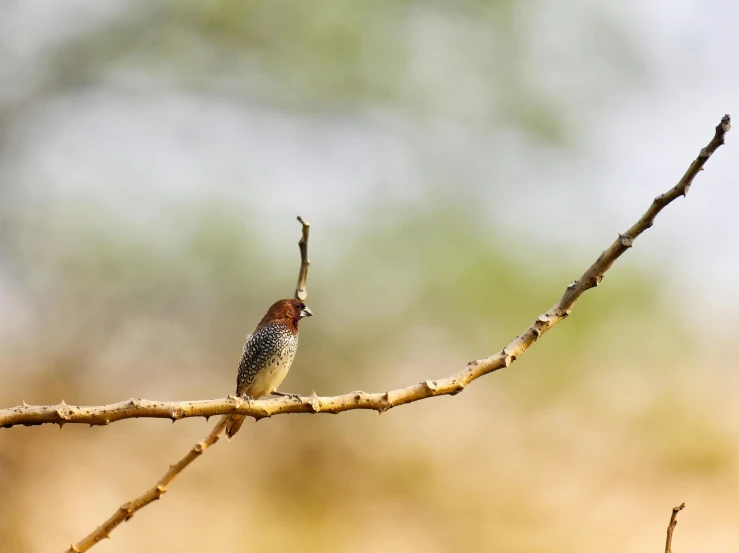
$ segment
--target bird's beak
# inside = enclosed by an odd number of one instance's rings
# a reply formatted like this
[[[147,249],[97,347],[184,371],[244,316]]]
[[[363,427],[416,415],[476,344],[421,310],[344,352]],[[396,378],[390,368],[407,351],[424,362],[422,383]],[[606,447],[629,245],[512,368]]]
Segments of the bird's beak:
[[[314,316],[311,310],[306,306],[306,307],[301,310],[301,318]]]

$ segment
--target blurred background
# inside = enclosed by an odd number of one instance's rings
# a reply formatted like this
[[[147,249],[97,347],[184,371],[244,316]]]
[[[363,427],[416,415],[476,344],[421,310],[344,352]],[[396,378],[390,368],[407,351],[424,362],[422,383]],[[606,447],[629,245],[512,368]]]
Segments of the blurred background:
[[[162,0],[5,0],[0,12],[0,404],[102,404],[134,397],[164,400],[215,398],[233,392],[242,342],[274,300],[292,295],[298,271],[299,213],[312,223],[308,304],[317,316],[302,325],[300,350],[283,390],[328,395],[355,390],[382,391],[454,373],[471,360],[497,352],[553,304],[604,248],[682,175],[724,113],[737,111],[738,4],[726,0],[621,2],[469,0],[455,2]],[[677,200],[560,325],[512,367],[478,381],[461,395],[428,400],[385,413],[353,412],[335,416],[285,416],[246,425],[235,441],[220,443],[179,477],[166,496],[123,525],[93,551],[221,551],[586,552],[661,551],[671,507],[687,501],[673,544],[681,551],[728,551],[739,537],[739,417],[735,327],[739,324],[739,233],[736,142],[733,132],[684,200]],[[0,431],[0,551],[55,552],[86,535],[122,504],[148,488],[215,424],[198,418],[177,422],[141,419],[100,427],[20,427]]]

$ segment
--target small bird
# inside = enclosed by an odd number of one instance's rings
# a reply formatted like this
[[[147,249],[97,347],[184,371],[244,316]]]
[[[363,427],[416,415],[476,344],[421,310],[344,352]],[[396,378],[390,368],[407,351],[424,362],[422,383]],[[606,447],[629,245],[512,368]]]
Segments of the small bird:
[[[298,343],[298,326],[300,319],[314,315],[310,309],[299,299],[282,299],[272,305],[255,329],[253,333],[247,336],[238,371],[236,395],[248,400],[260,398],[270,394],[284,396],[299,397],[295,394],[278,392],[277,389],[287,375],[295,355]],[[226,433],[229,439],[237,433],[246,416],[234,414],[229,417],[226,428]]]

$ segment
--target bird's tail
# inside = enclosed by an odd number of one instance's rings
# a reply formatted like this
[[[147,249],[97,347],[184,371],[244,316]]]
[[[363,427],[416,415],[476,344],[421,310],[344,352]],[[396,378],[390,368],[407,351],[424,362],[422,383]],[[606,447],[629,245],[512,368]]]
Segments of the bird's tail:
[[[233,414],[229,416],[226,427],[226,434],[229,440],[238,432],[243,423],[245,419],[244,415]]]

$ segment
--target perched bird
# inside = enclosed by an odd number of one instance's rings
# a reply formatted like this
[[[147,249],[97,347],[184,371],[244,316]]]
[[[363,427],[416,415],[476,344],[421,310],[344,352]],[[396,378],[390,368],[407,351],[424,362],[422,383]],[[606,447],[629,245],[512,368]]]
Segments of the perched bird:
[[[278,301],[271,306],[252,334],[247,337],[238,371],[236,395],[250,400],[260,398],[270,394],[288,396],[296,395],[277,392],[277,389],[286,376],[296,353],[298,342],[298,324],[301,319],[313,315],[310,309],[299,299],[284,299]],[[246,417],[235,414],[229,417],[226,428],[226,433],[229,439],[237,433]]]

